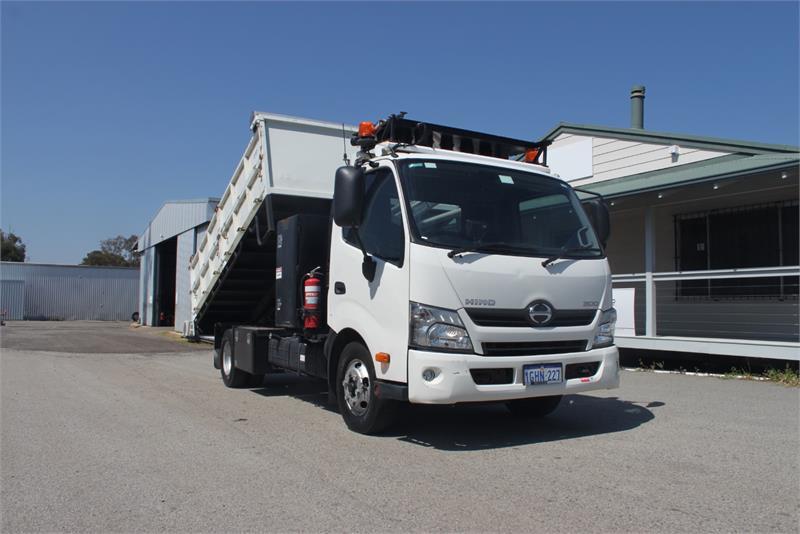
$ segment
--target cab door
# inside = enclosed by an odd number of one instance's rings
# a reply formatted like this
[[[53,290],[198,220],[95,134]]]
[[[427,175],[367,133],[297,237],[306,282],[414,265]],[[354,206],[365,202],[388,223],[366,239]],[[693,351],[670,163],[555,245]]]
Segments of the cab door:
[[[404,222],[404,211],[395,174],[390,166],[384,166],[365,174],[365,193],[362,222],[358,234],[367,252],[376,263],[375,276],[371,283],[362,274],[363,255],[353,229],[332,226],[330,277],[328,300],[328,323],[337,333],[350,327],[364,339],[373,358],[377,379],[407,382],[407,367],[406,362],[408,342],[409,298],[408,234]],[[391,355],[389,364],[374,362],[374,355],[382,351]]]

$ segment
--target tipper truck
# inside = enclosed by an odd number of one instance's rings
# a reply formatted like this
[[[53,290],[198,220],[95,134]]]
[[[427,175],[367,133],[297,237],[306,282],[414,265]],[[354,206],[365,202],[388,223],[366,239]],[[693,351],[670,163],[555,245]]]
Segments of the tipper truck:
[[[375,433],[389,426],[399,403],[444,404],[503,401],[514,415],[538,418],[553,412],[564,394],[619,387],[619,370],[610,268],[604,251],[610,230],[608,210],[601,196],[574,189],[548,170],[546,142],[532,142],[412,120],[400,112],[376,123],[366,121],[355,127],[257,112],[251,118],[252,135],[190,264],[192,322],[187,325],[190,336],[214,336],[214,362],[226,387],[258,386],[269,372],[291,372],[327,380],[330,401],[335,401],[347,426],[355,432]]]

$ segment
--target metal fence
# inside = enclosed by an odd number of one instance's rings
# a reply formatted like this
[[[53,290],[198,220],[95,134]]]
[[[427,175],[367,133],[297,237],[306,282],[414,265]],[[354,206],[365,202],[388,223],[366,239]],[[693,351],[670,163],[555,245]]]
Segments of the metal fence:
[[[614,289],[633,288],[636,296],[624,305],[635,319],[635,335],[747,340],[771,342],[800,342],[800,315],[798,305],[798,282],[800,278],[800,266],[726,270],[614,275]]]
[[[43,320],[128,320],[136,309],[139,280],[138,268],[53,265],[7,262],[0,262],[0,310],[6,311],[6,319]]]

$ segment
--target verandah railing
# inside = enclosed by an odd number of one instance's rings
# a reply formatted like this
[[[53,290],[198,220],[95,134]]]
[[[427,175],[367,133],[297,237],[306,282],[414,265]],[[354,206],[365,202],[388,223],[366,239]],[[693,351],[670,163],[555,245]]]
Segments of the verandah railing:
[[[640,336],[666,336],[800,342],[800,319],[798,309],[798,288],[800,281],[800,266],[774,267],[680,272],[660,272],[613,275],[614,289],[633,288],[633,292],[618,291],[615,297],[617,309],[624,308],[621,314],[632,314],[635,321],[635,335]]]

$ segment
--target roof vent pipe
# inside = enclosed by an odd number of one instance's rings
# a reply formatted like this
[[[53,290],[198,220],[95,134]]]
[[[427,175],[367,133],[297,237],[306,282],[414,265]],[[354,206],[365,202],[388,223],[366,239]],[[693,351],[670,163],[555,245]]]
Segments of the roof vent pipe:
[[[630,94],[631,102],[631,128],[638,129],[644,129],[644,109],[645,87],[638,85],[633,87]]]

